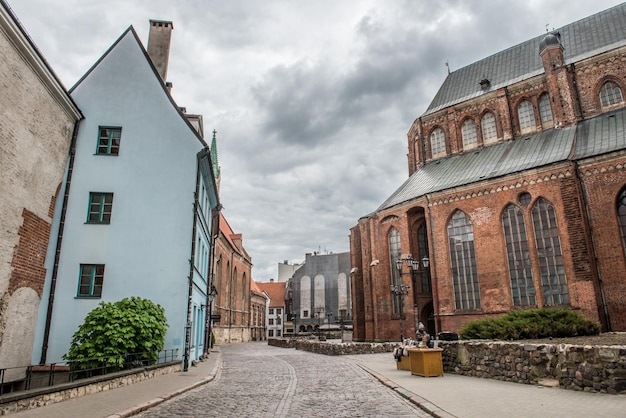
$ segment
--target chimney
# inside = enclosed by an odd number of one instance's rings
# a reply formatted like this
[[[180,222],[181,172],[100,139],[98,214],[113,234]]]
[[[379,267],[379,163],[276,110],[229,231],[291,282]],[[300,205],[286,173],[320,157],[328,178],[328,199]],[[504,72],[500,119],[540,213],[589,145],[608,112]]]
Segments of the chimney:
[[[171,38],[171,34],[173,29],[173,23],[169,21],[150,20],[150,28],[147,52],[161,77],[164,83],[166,81],[167,75]]]

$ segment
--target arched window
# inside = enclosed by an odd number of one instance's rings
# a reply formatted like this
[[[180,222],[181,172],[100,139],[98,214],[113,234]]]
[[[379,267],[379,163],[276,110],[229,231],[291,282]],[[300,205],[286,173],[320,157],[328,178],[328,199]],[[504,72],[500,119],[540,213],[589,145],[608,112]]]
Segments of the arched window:
[[[463,212],[457,210],[453,215],[447,226],[455,300],[455,305],[456,309],[471,309],[480,308],[481,304],[479,286],[475,256],[473,226],[471,222]]]
[[[311,286],[311,278],[307,275],[300,277],[300,318],[309,318],[309,312],[311,312],[312,303]]]
[[[481,122],[483,141],[484,145],[490,143],[497,141],[497,133],[495,117],[492,112],[488,112],[482,117]]]
[[[396,228],[391,228],[388,234],[389,260],[390,266],[390,273],[391,281],[390,285],[401,285],[402,283],[401,277],[395,263],[401,259],[401,254],[400,237]],[[392,301],[392,314],[400,314],[401,298],[404,295],[395,295],[394,293]]]
[[[565,304],[569,303],[569,298],[559,234],[558,225],[556,219],[556,214],[552,205],[545,199],[539,198],[532,210],[532,216],[535,234],[538,260],[540,269],[544,300],[546,305],[552,305]]]
[[[604,107],[610,106],[619,103],[623,101],[623,97],[622,92],[619,86],[613,82],[607,81],[601,88],[599,94],[601,106]]]
[[[462,127],[463,149],[471,149],[477,147],[477,137],[476,126],[475,122],[471,119],[466,119],[463,124]]]
[[[512,297],[514,306],[523,306],[536,305],[535,290],[532,278],[532,274],[531,263],[523,213],[516,205],[510,204],[506,207],[502,217],[502,221],[507,252]]]
[[[618,223],[619,223],[622,240],[623,248],[626,253],[626,188],[623,188],[618,198],[617,205]]]
[[[539,105],[540,115],[541,121],[543,125],[551,123],[553,121],[553,117],[551,109],[549,97],[547,93],[541,96],[539,100]]]
[[[426,223],[424,221],[418,228],[417,232],[417,236],[419,248],[419,257],[420,263],[425,257],[429,257],[429,251],[426,227]],[[423,266],[423,264],[420,264],[421,275],[421,287],[423,295],[432,296],[432,287],[431,282],[430,269]]]
[[[518,115],[520,127],[521,132],[529,132],[535,128],[535,121],[533,107],[531,103],[527,100],[523,100],[518,107]]]
[[[431,133],[430,137],[431,149],[432,157],[441,156],[439,155],[445,154],[446,150],[445,141],[445,133],[441,128],[437,128]]]

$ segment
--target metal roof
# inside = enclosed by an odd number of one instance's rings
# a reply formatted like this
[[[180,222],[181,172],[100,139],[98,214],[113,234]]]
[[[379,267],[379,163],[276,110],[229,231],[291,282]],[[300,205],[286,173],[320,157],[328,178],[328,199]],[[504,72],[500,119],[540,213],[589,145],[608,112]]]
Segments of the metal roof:
[[[581,122],[576,126],[559,129],[555,128],[513,140],[496,144],[483,148],[429,162],[411,175],[376,211],[380,211],[427,194],[532,169],[567,160],[577,160],[626,149],[626,110],[624,108]]]
[[[539,54],[539,46],[546,34],[534,38],[464,67],[448,75],[423,116],[430,114],[462,102],[544,73],[544,69]],[[563,46],[565,63],[569,64],[626,44],[626,2],[612,8],[557,29]],[[490,84],[487,89],[482,89],[479,82],[484,79],[489,80]]]

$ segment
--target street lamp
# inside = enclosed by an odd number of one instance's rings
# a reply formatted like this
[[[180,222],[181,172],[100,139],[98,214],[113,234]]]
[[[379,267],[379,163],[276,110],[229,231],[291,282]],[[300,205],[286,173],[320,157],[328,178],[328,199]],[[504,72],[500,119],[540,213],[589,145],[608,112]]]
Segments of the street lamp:
[[[403,334],[403,329],[402,324],[404,313],[404,296],[408,294],[410,286],[402,283],[403,284],[392,284],[390,287],[392,294],[400,300],[400,307],[399,311],[400,315],[400,341],[402,342],[404,341]],[[396,262],[396,266],[400,274],[400,279],[402,276],[402,260],[399,258]]]

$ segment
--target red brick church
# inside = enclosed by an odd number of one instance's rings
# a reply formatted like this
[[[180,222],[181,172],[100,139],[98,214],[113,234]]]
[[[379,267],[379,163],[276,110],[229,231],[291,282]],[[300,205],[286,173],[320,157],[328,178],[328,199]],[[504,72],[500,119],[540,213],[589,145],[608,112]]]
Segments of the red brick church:
[[[408,133],[408,156],[409,178],[376,209],[351,229],[351,242],[354,339],[359,340],[397,340],[402,335],[414,335],[417,324],[423,322],[430,333],[457,331],[467,321],[498,316],[512,310],[552,306],[571,308],[600,323],[604,331],[626,331],[626,102],[626,4],[620,5],[507,49],[449,74],[425,112],[414,122]]]

